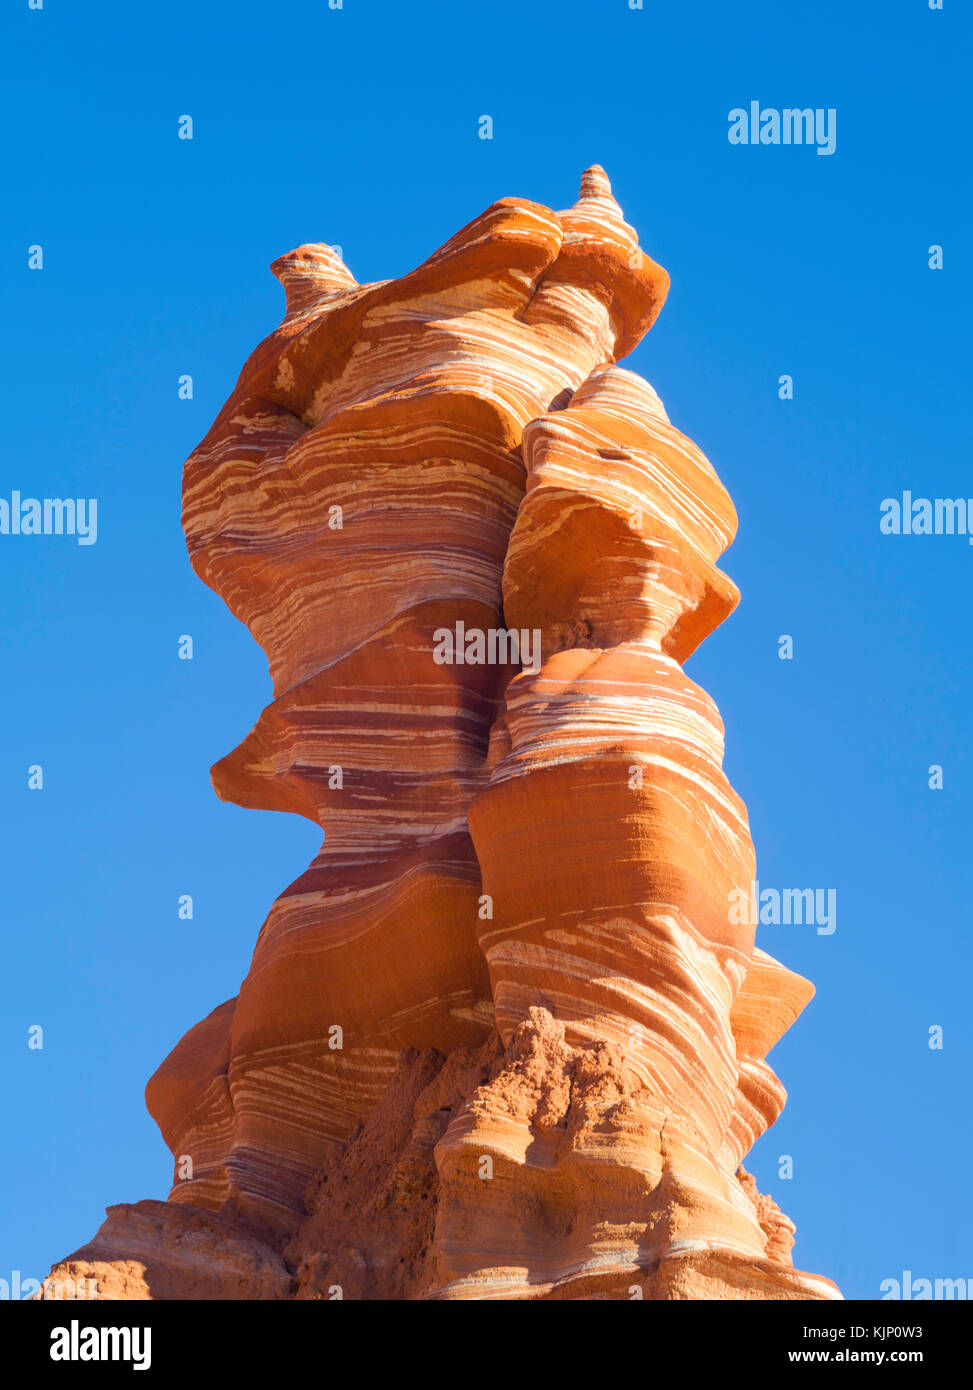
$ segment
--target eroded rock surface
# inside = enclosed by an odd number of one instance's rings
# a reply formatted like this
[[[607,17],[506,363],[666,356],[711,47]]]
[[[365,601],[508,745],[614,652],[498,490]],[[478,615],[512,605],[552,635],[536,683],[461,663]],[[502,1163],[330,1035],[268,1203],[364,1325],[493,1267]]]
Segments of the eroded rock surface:
[[[362,287],[328,246],[302,246],[273,265],[288,297],[283,324],[253,352],[229,401],[185,467],[183,520],[193,567],[249,628],[268,656],[275,697],[242,743],[212,770],[217,794],[244,806],[297,811],[323,828],[320,854],[271,907],[240,990],[183,1037],[149,1082],[146,1101],[177,1161],[169,1201],[114,1208],[92,1243],[53,1271],[96,1270],[101,1296],[398,1299],[837,1298],[834,1284],[792,1268],[793,1227],[739,1165],[786,1100],[765,1056],[812,996],[812,987],[761,951],[728,906],[755,878],[746,809],[723,774],[723,728],[715,704],[681,669],[689,654],[733,610],[739,594],[715,563],[736,534],[734,506],[707,459],[671,422],[651,385],[616,364],[653,324],[669,278],[639,247],[599,167],[585,172],[578,202],[564,213],[512,198],[496,203],[408,276]]]

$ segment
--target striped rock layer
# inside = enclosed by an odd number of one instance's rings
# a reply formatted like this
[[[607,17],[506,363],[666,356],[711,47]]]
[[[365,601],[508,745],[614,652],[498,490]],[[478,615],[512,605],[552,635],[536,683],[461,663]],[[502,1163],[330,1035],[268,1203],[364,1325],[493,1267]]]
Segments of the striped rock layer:
[[[513,198],[497,202],[408,276],[359,286],[329,246],[304,246],[274,263],[288,300],[282,325],[254,351],[212,429],[185,464],[183,521],[193,568],[246,624],[269,658],[274,697],[242,744],[212,769],[217,795],[243,806],[296,811],[322,827],[321,852],[270,909],[239,993],[189,1031],[149,1081],[146,1101],[176,1159],[169,1203],[151,1205],[152,1254],[163,1246],[166,1217],[197,1224],[217,1297],[520,1298],[837,1298],[835,1285],[792,1268],[793,1227],[740,1166],[786,1098],[765,1056],[811,997],[812,987],[755,947],[753,926],[732,924],[727,904],[755,878],[746,810],[722,773],[723,729],[715,705],[681,665],[739,598],[715,562],[736,532],[734,507],[707,460],[672,424],[652,387],[615,363],[638,343],[662,308],[669,276],[640,250],[599,167],[585,172],[578,201],[564,213]],[[128,1208],[114,1206],[98,1237],[53,1274],[100,1270],[103,1297],[182,1297],[172,1258],[153,1287],[149,1254],[138,1295],[127,1292],[150,1217],[133,1218],[125,1280],[118,1271]],[[532,662],[436,659],[458,623],[466,634],[517,629],[540,637]]]

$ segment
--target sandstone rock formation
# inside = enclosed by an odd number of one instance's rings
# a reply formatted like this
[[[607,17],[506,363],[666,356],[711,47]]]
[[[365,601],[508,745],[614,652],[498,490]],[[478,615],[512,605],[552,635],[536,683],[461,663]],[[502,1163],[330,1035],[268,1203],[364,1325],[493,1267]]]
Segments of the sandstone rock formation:
[[[722,726],[714,704],[681,665],[739,598],[715,562],[735,534],[734,507],[707,460],[670,422],[653,388],[616,364],[647,332],[664,302],[669,277],[641,251],[598,167],[584,174],[579,201],[565,213],[511,198],[496,203],[408,276],[360,287],[330,247],[305,245],[274,263],[288,300],[283,324],[252,353],[228,402],[184,469],[184,525],[193,567],[250,629],[268,656],[275,696],[243,743],[212,770],[217,794],[244,806],[297,811],[323,828],[321,853],[270,909],[241,990],[184,1036],[147,1085],[147,1103],[176,1159],[169,1202],[112,1208],[99,1235],[51,1276],[97,1275],[102,1297],[819,1299],[841,1297],[831,1281],[792,1268],[793,1227],[739,1165],[786,1099],[765,1056],[811,997],[811,987],[754,946],[753,927],[733,924],[727,903],[755,877],[746,810],[722,773]]]

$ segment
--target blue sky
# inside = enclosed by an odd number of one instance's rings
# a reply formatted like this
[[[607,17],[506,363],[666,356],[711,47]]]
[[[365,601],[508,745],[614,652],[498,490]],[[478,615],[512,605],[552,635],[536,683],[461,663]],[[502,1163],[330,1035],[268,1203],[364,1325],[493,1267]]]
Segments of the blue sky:
[[[652,380],[673,418],[710,456],[738,506],[741,533],[723,563],[744,593],[740,608],[691,660],[689,672],[717,698],[727,727],[727,773],[749,806],[761,885],[835,888],[838,927],[762,926],[759,944],[816,983],[818,997],[770,1057],[791,1095],[784,1115],[747,1163],[798,1226],[795,1263],[836,1279],[848,1297],[874,1298],[887,1277],[973,1277],[970,1243],[970,744],[970,547],[965,536],[882,536],[877,523],[886,496],[970,497],[967,336],[971,305],[967,105],[972,23],[955,0],[933,13],[925,0],[655,3],[411,3],[170,4],[11,2],[0,20],[4,205],[0,233],[6,382],[0,495],[98,497],[98,541],[0,535],[0,728],[4,971],[0,975],[0,1077],[7,1128],[0,1154],[0,1278],[36,1276],[95,1233],[106,1204],[166,1195],[171,1160],[142,1102],[144,1082],[181,1033],[237,989],[266,909],[315,853],[320,835],[298,817],[246,811],[216,801],[207,770],[244,735],[271,694],[265,658],[245,630],[190,571],[179,526],[180,467],[223,403],[249,350],[279,322],[284,298],[268,263],[306,240],[338,243],[359,281],[403,274],[497,197],[515,195],[564,208],[590,162],[602,163],[646,250],[672,274],[670,298],[654,330],[627,363]],[[727,113],[750,104],[836,109],[837,149],[730,145]],[[177,919],[179,894],[195,897],[194,921]],[[195,660],[176,659],[182,633],[194,636]],[[43,245],[43,271],[27,270],[28,246]],[[30,765],[44,766],[44,790],[27,790]],[[794,400],[778,400],[778,377],[793,375]],[[193,142],[176,139],[182,114],[193,115]],[[194,400],[177,399],[182,373],[194,376]],[[794,660],[778,659],[779,635],[794,637]],[[930,244],[944,246],[944,269],[928,269]],[[794,1178],[778,1178],[778,1155],[793,1155]],[[493,116],[494,139],[477,138],[480,115]],[[43,1051],[26,1046],[33,1024],[44,1027]],[[942,790],[927,786],[932,763],[944,767]]]

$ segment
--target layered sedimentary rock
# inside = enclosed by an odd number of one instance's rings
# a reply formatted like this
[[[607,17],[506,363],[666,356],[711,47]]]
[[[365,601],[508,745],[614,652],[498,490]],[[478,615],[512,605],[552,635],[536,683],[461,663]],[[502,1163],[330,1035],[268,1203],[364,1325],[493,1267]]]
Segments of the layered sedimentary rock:
[[[94,1297],[106,1300],[248,1300],[277,1301],[293,1297],[296,1285],[280,1254],[226,1215],[193,1206],[178,1206],[157,1200],[108,1207],[105,1221],[91,1242],[57,1265],[42,1287],[41,1298],[83,1300]]]
[[[838,1298],[831,1282],[793,1270],[791,1225],[739,1166],[786,1098],[765,1056],[808,1001],[811,987],[755,947],[752,927],[733,924],[727,903],[755,877],[746,810],[722,773],[722,726],[714,704],[681,666],[739,597],[715,563],[736,532],[733,505],[706,458],[672,424],[652,387],[615,363],[638,343],[661,309],[669,277],[641,251],[597,167],[565,213],[511,198],[494,204],[412,274],[360,287],[328,246],[305,246],[274,263],[288,300],[283,324],[253,352],[230,399],[184,469],[184,524],[192,563],[266,650],[274,697],[242,744],[212,770],[217,794],[244,806],[297,811],[323,828],[320,854],[270,909],[240,992],[185,1035],[148,1084],[147,1101],[176,1160],[169,1201],[118,1209],[70,1267],[101,1269],[104,1296],[366,1298]],[[178,1264],[157,1261],[167,1233],[188,1230],[212,1252],[211,1292],[179,1293]]]

